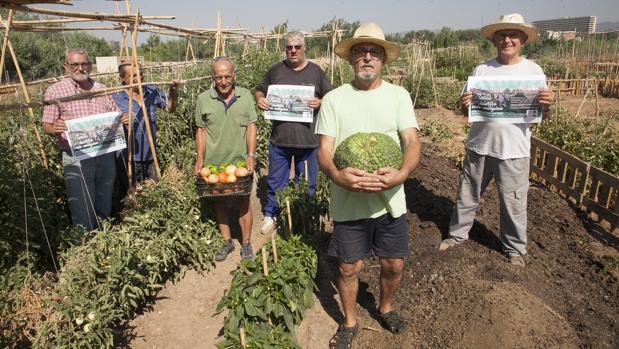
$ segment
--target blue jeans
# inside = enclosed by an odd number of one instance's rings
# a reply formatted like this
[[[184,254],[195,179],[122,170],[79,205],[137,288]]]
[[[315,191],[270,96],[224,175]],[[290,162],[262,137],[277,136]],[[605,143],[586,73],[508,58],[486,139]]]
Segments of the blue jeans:
[[[269,162],[267,182],[268,191],[267,192],[267,201],[266,205],[263,209],[264,216],[276,217],[280,211],[277,201],[276,192],[281,190],[289,183],[290,169],[293,157],[295,166],[295,176],[294,180],[297,184],[300,176],[305,177],[305,166],[304,161],[307,160],[308,174],[308,195],[314,195],[316,188],[316,183],[318,172],[317,148],[302,148],[280,147],[269,143]]]
[[[72,224],[76,226],[81,226],[88,231],[98,227],[97,217],[104,219],[110,217],[112,206],[112,197],[116,172],[115,159],[115,153],[110,153],[87,159],[81,161],[73,157],[70,152],[63,151],[62,156],[66,193],[70,211]]]

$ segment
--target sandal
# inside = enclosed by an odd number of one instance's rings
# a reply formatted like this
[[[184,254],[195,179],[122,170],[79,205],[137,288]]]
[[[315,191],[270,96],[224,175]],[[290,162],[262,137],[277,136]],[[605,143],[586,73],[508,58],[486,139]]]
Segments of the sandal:
[[[348,349],[352,348],[352,344],[353,338],[357,335],[359,328],[358,322],[355,326],[351,327],[346,327],[342,324],[340,324],[336,332],[330,340],[329,345],[329,349]]]
[[[402,333],[406,329],[407,325],[404,319],[395,311],[391,311],[383,314],[379,312],[378,319],[381,325],[393,333]]]

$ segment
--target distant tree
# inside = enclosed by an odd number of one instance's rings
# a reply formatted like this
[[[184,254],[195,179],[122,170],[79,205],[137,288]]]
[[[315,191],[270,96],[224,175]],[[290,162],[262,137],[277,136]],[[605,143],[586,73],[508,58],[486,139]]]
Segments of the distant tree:
[[[145,44],[148,48],[152,49],[153,48],[161,43],[161,38],[156,34],[151,34],[147,39]]]
[[[443,48],[453,46],[458,42],[457,37],[454,31],[447,27],[443,27],[439,33],[435,36],[433,41],[434,47],[439,48]]]
[[[111,56],[113,52],[105,40],[85,32],[57,33],[53,32],[45,33],[11,32],[10,39],[15,51],[21,69],[27,80],[32,80],[44,77],[60,75],[64,73],[63,67],[65,51],[69,48],[79,47],[88,51],[90,56],[93,61],[98,56]],[[6,67],[9,79],[16,79],[16,69],[11,59],[6,59]]]

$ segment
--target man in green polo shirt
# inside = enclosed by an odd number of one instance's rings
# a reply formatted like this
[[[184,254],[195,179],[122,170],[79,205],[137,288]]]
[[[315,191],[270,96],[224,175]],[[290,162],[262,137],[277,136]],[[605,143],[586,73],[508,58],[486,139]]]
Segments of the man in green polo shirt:
[[[205,164],[213,164],[217,165],[235,160],[241,157],[246,159],[247,169],[253,172],[255,161],[256,137],[256,128],[255,123],[257,117],[251,92],[244,88],[235,86],[236,75],[233,63],[226,57],[217,57],[211,63],[212,76],[215,86],[197,96],[195,115],[196,124],[198,128],[196,134],[196,162],[193,170],[197,175]],[[239,196],[235,205],[239,210],[239,224],[241,228],[242,239],[241,246],[241,258],[246,259],[253,259],[253,252],[250,242],[253,217],[249,202],[249,196]],[[214,204],[216,221],[223,236],[226,240],[226,244],[215,256],[216,261],[223,261],[234,248],[231,237],[225,200],[216,200]]]

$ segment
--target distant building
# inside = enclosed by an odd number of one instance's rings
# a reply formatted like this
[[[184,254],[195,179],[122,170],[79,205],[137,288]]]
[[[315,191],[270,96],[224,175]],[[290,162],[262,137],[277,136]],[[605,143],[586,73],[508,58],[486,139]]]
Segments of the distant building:
[[[585,16],[583,17],[568,17],[555,19],[535,21],[532,22],[535,27],[540,31],[540,34],[545,35],[548,31],[559,32],[565,32],[574,31],[578,34],[590,34],[596,31],[597,16]]]

